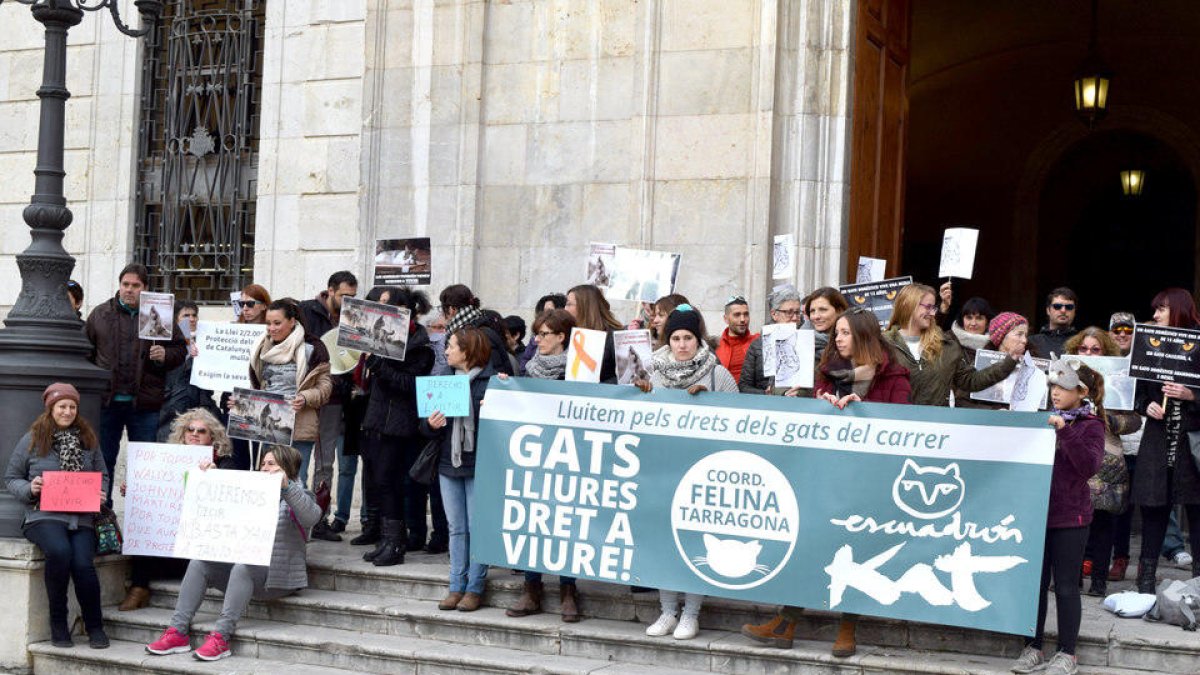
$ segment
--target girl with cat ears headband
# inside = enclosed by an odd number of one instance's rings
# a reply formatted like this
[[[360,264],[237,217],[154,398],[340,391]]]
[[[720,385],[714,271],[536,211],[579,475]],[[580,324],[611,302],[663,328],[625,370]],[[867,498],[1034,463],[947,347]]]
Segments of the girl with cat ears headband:
[[[1074,358],[1062,357],[1051,362],[1048,371],[1048,384],[1070,390],[1080,391],[1083,396],[1082,405],[1077,410],[1090,412],[1107,424],[1103,407],[1104,391],[1104,380],[1101,374]],[[1080,413],[1076,413],[1065,421],[1072,421]]]

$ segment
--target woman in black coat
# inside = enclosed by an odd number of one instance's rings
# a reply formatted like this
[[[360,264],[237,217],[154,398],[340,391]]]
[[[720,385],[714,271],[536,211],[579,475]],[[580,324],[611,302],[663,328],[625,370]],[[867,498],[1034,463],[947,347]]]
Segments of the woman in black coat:
[[[1193,556],[1200,550],[1200,474],[1192,457],[1188,433],[1200,429],[1200,404],[1195,391],[1179,384],[1139,381],[1134,409],[1146,417],[1133,484],[1133,501],[1140,507],[1143,520],[1142,548],[1137,577],[1138,590],[1142,593],[1155,593],[1156,569],[1172,508],[1176,504],[1184,504],[1191,526],[1189,536]],[[1194,329],[1200,327],[1200,318],[1190,293],[1180,288],[1168,288],[1153,299],[1154,323],[1160,326]],[[1200,560],[1193,560],[1192,577],[1200,576]]]

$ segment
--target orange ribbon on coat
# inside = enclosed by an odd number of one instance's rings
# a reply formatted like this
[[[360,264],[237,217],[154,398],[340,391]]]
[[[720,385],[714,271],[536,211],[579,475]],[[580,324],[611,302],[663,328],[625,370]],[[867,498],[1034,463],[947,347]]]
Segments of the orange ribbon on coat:
[[[584,334],[578,331],[574,331],[572,337],[572,345],[575,350],[575,357],[571,366],[572,378],[577,380],[579,366],[581,361],[592,371],[596,370],[598,365],[595,359],[590,356],[585,350],[586,340]]]

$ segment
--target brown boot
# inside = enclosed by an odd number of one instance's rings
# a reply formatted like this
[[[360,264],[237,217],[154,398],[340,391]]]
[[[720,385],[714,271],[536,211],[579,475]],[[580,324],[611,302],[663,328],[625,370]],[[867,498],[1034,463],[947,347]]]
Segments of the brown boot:
[[[466,592],[455,608],[459,611],[470,612],[478,610],[482,604],[482,595],[472,592]]]
[[[505,611],[508,617],[521,617],[541,613],[544,588],[542,581],[525,581],[523,588],[523,592],[515,604]]]
[[[774,618],[765,624],[757,625],[746,624],[740,629],[743,635],[763,645],[783,649],[791,649],[793,645],[793,639],[797,623],[778,614]]]
[[[575,584],[566,584],[560,583],[560,604],[561,618],[563,622],[574,623],[581,621],[581,616],[578,607],[578,596],[577,589]]]
[[[856,638],[855,636],[858,617],[853,615],[844,615],[842,617],[837,637],[832,646],[832,655],[841,658],[852,656],[856,653]]]
[[[151,593],[148,588],[137,586],[131,586],[128,590],[127,594],[118,607],[118,610],[123,612],[136,610],[147,606],[149,602]]]
[[[464,594],[460,592],[450,592],[445,597],[438,605],[438,609],[444,611],[456,609],[459,603],[463,598]]]

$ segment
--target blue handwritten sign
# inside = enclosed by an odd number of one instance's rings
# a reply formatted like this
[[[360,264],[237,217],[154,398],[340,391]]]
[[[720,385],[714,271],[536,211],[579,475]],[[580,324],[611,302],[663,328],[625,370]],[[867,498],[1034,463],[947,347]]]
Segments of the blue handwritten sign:
[[[464,375],[455,375],[451,376],[416,377],[417,408],[419,417],[424,418],[439,410],[445,417],[464,417],[470,415],[470,390],[468,377]]]

